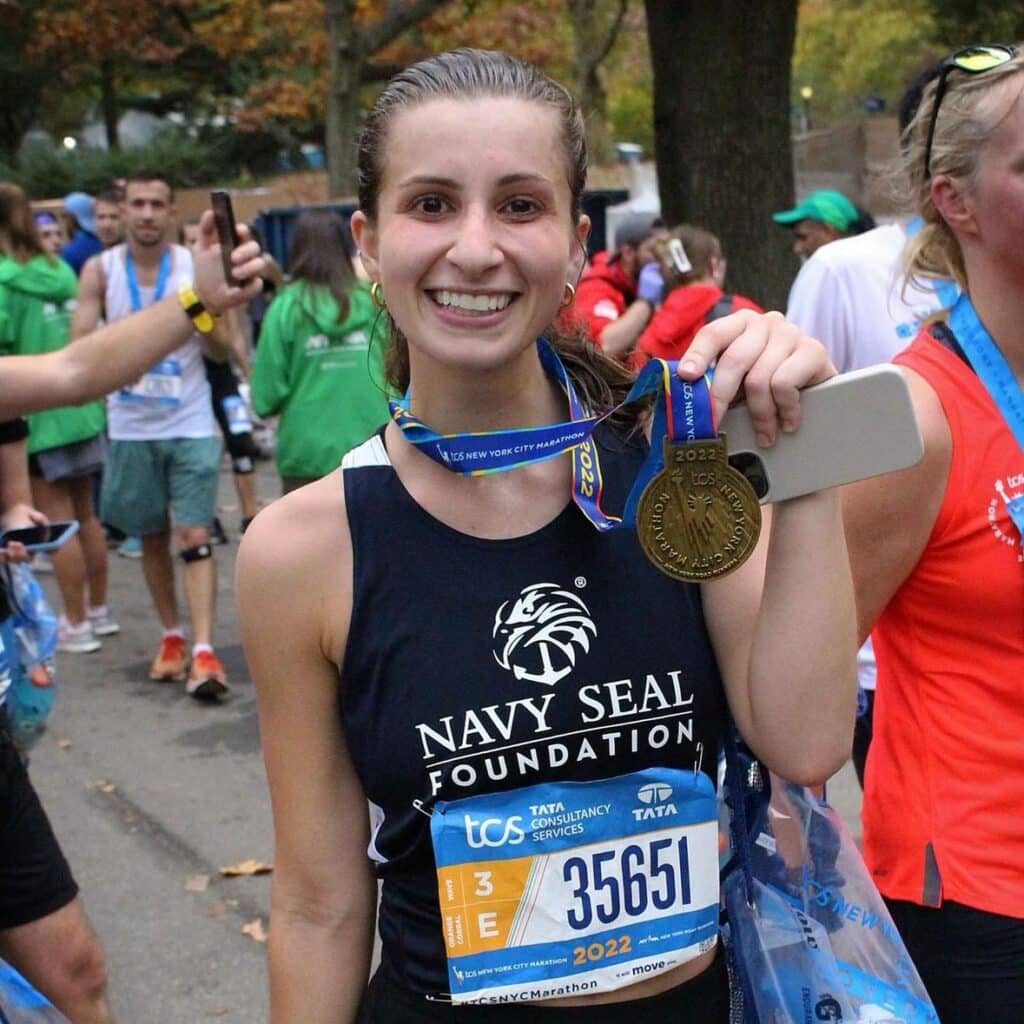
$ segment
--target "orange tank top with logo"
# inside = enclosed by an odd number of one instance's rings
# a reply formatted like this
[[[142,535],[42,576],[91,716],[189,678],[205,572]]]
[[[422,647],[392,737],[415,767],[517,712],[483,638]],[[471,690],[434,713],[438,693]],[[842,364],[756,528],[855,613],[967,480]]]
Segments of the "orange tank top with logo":
[[[990,912],[1024,919],[1024,546],[1007,510],[1007,502],[1024,491],[1024,454],[980,380],[959,356],[924,332],[893,361],[918,373],[934,388],[952,434],[952,454],[945,494],[928,542],[916,566],[884,610],[872,635],[878,660],[878,682],[863,814],[865,859],[883,895],[934,907],[947,899]]]

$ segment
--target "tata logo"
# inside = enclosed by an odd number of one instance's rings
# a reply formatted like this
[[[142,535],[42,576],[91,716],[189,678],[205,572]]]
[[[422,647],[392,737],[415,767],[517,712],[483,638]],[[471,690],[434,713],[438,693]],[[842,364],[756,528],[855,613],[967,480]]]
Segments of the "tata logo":
[[[591,638],[596,636],[596,627],[585,604],[578,596],[551,583],[538,583],[524,588],[516,599],[502,603],[497,611],[492,633],[496,646],[494,656],[499,665],[512,672],[515,678],[553,686],[573,671],[579,652],[588,653]]]
[[[645,806],[633,809],[632,813],[635,820],[640,821],[653,820],[677,814],[677,808],[671,801],[673,793],[672,787],[666,783],[655,782],[646,784],[640,787],[637,793],[637,800]]]
[[[526,834],[521,826],[523,820],[521,816],[516,815],[506,819],[496,817],[477,819],[467,814],[465,818],[466,838],[467,845],[475,850],[487,847],[494,848],[522,843]]]

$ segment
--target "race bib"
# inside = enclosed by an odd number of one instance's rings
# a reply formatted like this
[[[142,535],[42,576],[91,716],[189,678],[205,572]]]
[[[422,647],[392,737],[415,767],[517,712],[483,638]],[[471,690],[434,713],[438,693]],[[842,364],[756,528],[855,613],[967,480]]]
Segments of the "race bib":
[[[702,772],[658,768],[600,781],[553,783],[437,804],[431,819],[442,924],[447,953],[451,996],[455,1003],[532,1001],[616,990],[670,970],[712,949],[717,939],[719,920],[718,831],[715,790]]]
[[[154,405],[167,408],[175,408],[180,405],[182,396],[182,370],[180,361],[173,358],[167,358],[158,363],[130,387],[121,389],[118,393],[119,401],[131,404],[141,404]]]

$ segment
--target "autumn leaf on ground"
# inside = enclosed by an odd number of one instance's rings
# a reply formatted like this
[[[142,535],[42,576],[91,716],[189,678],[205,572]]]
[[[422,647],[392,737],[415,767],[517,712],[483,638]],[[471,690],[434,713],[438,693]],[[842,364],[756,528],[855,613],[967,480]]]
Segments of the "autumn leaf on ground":
[[[186,891],[195,892],[206,892],[210,881],[210,876],[203,874],[196,874],[187,876],[184,887]]]
[[[94,785],[97,790],[106,794],[112,793],[116,791],[116,786],[110,781],[103,779],[95,781]]]
[[[257,942],[264,943],[267,941],[267,934],[262,923],[261,919],[258,918],[253,921],[242,926],[241,932],[247,935]]]
[[[56,742],[58,747],[61,749],[69,749],[72,745],[72,741],[66,738],[59,738]]]
[[[218,872],[225,877],[250,876],[268,874],[274,870],[272,865],[253,859],[248,859],[236,864],[220,867]]]

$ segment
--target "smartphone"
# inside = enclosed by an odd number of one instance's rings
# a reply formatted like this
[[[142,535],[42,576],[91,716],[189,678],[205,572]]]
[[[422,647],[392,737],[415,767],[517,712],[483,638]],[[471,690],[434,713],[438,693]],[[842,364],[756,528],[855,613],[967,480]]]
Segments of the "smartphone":
[[[0,548],[11,542],[20,542],[29,552],[47,552],[56,550],[78,533],[79,521],[71,520],[69,521],[53,522],[46,526],[36,525],[8,530],[0,534]]]
[[[229,285],[239,285],[233,274],[233,266],[231,262],[231,252],[239,245],[239,239],[231,199],[228,192],[221,190],[213,190],[210,194],[222,257],[225,279]]]
[[[720,431],[725,435],[730,464],[746,476],[762,504],[779,501],[912,466],[922,458],[924,449],[906,380],[899,368],[888,363],[840,375],[801,391],[802,423],[793,433],[779,432],[774,446],[759,448],[745,404],[731,407],[723,418]]]

